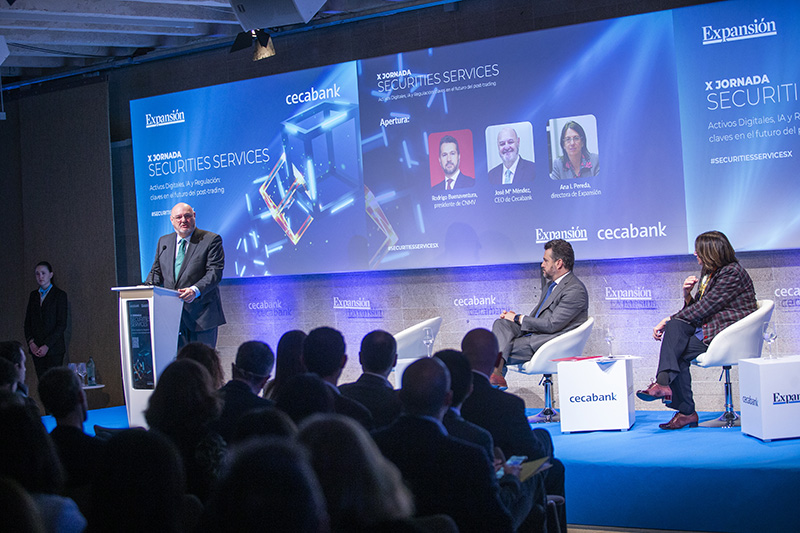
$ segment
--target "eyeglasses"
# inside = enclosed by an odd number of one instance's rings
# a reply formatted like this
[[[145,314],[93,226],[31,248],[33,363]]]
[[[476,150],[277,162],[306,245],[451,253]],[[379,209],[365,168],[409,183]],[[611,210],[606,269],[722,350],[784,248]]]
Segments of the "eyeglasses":
[[[564,140],[564,144],[575,143],[582,141],[582,138],[579,136],[574,136],[570,137],[565,137]]]
[[[170,217],[174,220],[182,220],[180,219],[190,220],[194,218],[194,214],[185,214],[181,215],[178,215]]]

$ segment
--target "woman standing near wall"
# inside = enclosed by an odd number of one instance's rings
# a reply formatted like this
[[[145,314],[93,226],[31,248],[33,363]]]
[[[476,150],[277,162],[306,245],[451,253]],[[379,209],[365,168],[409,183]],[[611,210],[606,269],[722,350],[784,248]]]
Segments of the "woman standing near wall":
[[[43,261],[36,265],[35,272],[36,281],[39,287],[30,293],[24,325],[25,340],[32,356],[38,379],[50,368],[63,365],[66,351],[65,334],[67,323],[68,303],[66,293],[53,284],[54,273],[50,263]]]

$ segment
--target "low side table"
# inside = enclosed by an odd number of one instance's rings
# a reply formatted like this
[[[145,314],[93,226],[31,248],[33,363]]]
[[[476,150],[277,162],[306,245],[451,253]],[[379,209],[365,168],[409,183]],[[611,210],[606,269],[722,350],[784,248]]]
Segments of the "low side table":
[[[635,421],[632,356],[615,356],[572,361],[562,361],[558,363],[559,404],[561,416],[561,431],[565,433],[580,431],[611,430],[620,430],[627,431]]]
[[[800,437],[800,355],[772,359],[756,358],[739,360],[739,369],[741,417],[741,432],[766,441]]]

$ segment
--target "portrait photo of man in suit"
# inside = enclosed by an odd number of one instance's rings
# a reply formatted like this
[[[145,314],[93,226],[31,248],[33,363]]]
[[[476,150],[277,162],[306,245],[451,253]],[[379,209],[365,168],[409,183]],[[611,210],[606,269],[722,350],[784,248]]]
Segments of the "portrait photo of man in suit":
[[[442,171],[444,172],[444,179],[433,186],[432,189],[437,190],[449,190],[467,188],[473,187],[476,179],[461,172],[461,152],[458,141],[453,135],[445,135],[439,140],[438,147],[438,161]]]
[[[489,182],[494,185],[515,185],[525,183],[532,183],[534,179],[534,163],[520,156],[520,138],[515,128],[509,126],[501,129],[496,136],[497,148],[501,163],[489,170]]]
[[[183,303],[178,349],[190,342],[202,342],[212,347],[216,346],[218,326],[226,323],[218,287],[224,268],[224,251],[221,237],[212,232],[196,228],[196,214],[192,207],[184,203],[178,203],[172,208],[170,218],[175,231],[159,238],[154,262],[145,283],[177,290]]]

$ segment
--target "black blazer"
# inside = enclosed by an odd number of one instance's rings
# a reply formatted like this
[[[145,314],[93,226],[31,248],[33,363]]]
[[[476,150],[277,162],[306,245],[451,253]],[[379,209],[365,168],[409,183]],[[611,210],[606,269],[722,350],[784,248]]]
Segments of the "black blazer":
[[[40,306],[40,295],[38,289],[31,292],[29,297],[24,326],[26,346],[32,339],[37,346],[48,346],[48,355],[62,355],[66,353],[65,334],[67,323],[68,304],[66,292],[53,285]]]
[[[414,495],[418,516],[437,514],[446,514],[454,519],[462,533],[511,532],[513,527],[511,519],[499,496],[500,487],[485,451],[477,446],[447,435],[435,422],[424,418],[404,415],[388,427],[373,433],[374,439],[384,456],[396,465]]]
[[[370,411],[376,428],[388,425],[398,418],[402,410],[402,404],[396,391],[384,380],[377,376],[363,373],[356,382],[339,385],[339,389],[342,395],[358,402]]]

